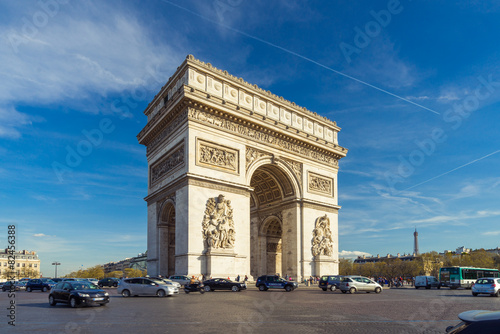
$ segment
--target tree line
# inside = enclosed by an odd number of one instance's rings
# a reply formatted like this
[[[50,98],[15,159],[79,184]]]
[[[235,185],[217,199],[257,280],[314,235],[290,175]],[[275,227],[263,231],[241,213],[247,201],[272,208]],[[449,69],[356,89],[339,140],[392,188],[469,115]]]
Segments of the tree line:
[[[95,266],[87,269],[81,269],[77,271],[71,272],[70,274],[63,276],[66,278],[92,278],[101,279],[107,277],[113,277],[117,278],[126,277],[144,277],[147,273],[146,269],[142,271],[138,269],[126,268],[122,271],[113,271],[106,274],[103,269],[99,264]]]
[[[479,249],[468,253],[458,254],[448,253],[441,255],[436,252],[423,253],[411,261],[403,261],[398,258],[389,259],[379,262],[370,262],[362,264],[355,263],[350,259],[339,259],[339,275],[358,275],[370,277],[413,277],[421,275],[429,275],[438,277],[440,268],[451,266],[465,266],[470,267],[500,269],[500,255],[489,253],[483,249]]]

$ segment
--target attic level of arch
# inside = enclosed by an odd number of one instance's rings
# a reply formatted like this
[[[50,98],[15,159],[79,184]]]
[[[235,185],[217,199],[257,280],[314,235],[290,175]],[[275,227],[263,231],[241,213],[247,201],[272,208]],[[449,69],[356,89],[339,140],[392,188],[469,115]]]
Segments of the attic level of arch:
[[[220,110],[206,103],[184,96],[173,106],[169,104],[163,107],[148,124],[137,136],[140,143],[147,146],[147,155],[151,154],[174,132],[189,121],[200,122],[223,131],[244,137],[237,129],[241,127],[257,131],[271,138],[288,143],[303,150],[311,151],[323,156],[328,157],[328,161],[322,161],[331,165],[332,160],[335,166],[340,159],[347,154],[347,149],[335,144],[321,140],[313,140],[313,136],[304,132],[271,120],[263,116],[236,106],[240,115],[227,112],[227,107],[222,106]],[[193,115],[202,115],[199,118]],[[267,141],[262,143],[269,144]]]

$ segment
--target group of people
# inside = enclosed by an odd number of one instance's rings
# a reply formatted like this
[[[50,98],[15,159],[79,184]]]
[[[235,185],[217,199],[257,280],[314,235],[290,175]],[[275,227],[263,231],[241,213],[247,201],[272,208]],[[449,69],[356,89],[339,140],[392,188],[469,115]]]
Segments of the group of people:
[[[414,278],[404,278],[401,276],[397,277],[393,277],[389,278],[384,277],[380,277],[377,279],[373,279],[376,281],[381,285],[384,286],[384,283],[388,287],[401,287],[404,285],[410,286],[414,286]]]
[[[307,286],[311,286],[318,283],[320,279],[320,277],[316,276],[311,276],[308,278],[304,278],[304,284]]]

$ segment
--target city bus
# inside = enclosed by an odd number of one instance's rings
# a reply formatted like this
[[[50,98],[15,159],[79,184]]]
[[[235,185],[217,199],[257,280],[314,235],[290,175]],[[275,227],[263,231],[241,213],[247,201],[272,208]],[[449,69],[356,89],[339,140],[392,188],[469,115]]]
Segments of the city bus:
[[[493,277],[497,278],[500,277],[499,269],[476,268],[474,267],[461,267],[455,266],[453,267],[446,267],[440,268],[439,277],[440,285],[451,289],[455,289],[460,287],[465,288],[471,288],[472,284],[475,283],[478,278],[487,277]]]

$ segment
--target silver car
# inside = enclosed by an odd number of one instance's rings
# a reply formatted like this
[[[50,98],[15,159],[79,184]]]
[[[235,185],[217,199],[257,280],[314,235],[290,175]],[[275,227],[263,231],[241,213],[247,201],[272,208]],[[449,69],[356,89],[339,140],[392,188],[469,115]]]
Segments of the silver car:
[[[380,293],[383,289],[381,285],[370,279],[366,277],[360,276],[347,276],[343,278],[340,284],[340,289],[342,293],[350,292],[351,294],[357,292],[365,292],[369,293],[371,292]]]
[[[499,297],[500,295],[500,278],[480,278],[473,284],[471,290],[472,290],[472,294],[473,296],[477,296],[479,294],[488,294],[495,297]]]
[[[190,283],[191,278],[185,275],[173,275],[168,278],[168,279],[172,281],[177,282],[182,285],[185,285]]]
[[[159,280],[163,282],[164,282],[164,284],[173,286],[178,288],[179,289],[181,288],[181,284],[177,282],[171,280],[167,278],[159,277],[154,277],[153,279]]]
[[[163,281],[155,279],[143,277],[133,278],[123,279],[119,285],[117,291],[120,294],[124,297],[144,295],[145,296],[151,295],[155,295],[159,297],[171,296],[179,293],[179,289],[172,285],[166,285]]]

